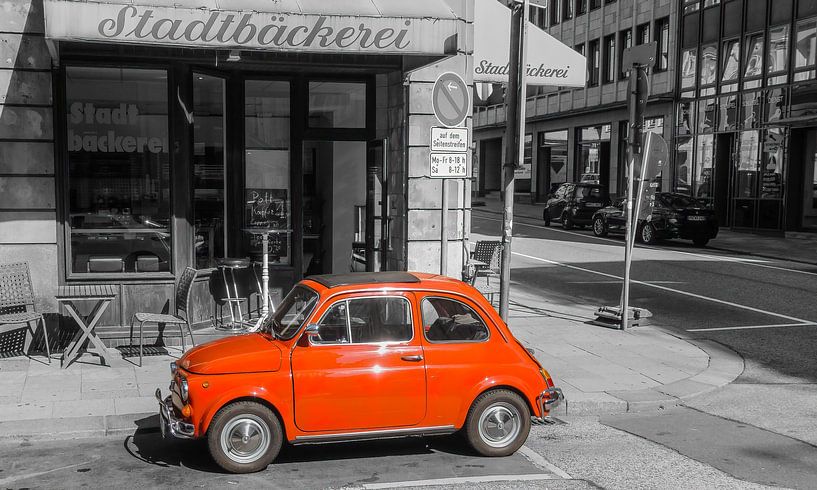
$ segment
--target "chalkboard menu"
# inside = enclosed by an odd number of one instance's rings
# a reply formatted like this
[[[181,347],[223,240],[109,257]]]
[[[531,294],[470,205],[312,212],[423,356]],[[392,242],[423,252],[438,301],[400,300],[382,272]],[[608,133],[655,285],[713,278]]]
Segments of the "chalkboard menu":
[[[288,191],[284,189],[260,189],[246,188],[245,193],[245,222],[247,228],[251,228],[275,230],[288,230],[289,222],[287,197]],[[270,248],[268,252],[272,257],[283,257],[288,255],[287,251],[288,233],[270,234],[269,240]],[[256,240],[260,243],[260,238]],[[256,241],[255,237],[252,241]]]

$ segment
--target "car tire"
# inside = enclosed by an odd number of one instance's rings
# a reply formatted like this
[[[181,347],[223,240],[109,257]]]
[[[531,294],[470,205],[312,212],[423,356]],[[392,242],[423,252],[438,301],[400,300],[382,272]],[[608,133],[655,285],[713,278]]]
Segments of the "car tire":
[[[592,229],[595,236],[600,237],[604,237],[608,236],[608,226],[604,219],[600,217],[596,217],[593,221]]]
[[[694,237],[692,240],[694,245],[697,247],[706,247],[710,239],[707,237]]]
[[[543,216],[544,226],[548,228],[551,224],[551,219],[550,215],[549,210],[545,209],[543,212]]]
[[[464,429],[465,436],[472,448],[481,455],[491,457],[499,457],[511,455],[523,445],[529,434],[531,423],[530,413],[527,403],[517,394],[509,390],[497,389],[481,394],[474,402],[469,410]]]
[[[638,228],[638,240],[644,244],[649,245],[654,244],[657,240],[656,231],[652,224],[648,223],[645,223]]]
[[[278,456],[284,440],[282,426],[277,416],[266,406],[255,402],[243,401],[230,404],[220,409],[213,419],[207,434],[207,441],[210,454],[214,461],[224,470],[233,473],[251,473],[263,470]]]
[[[562,214],[562,225],[565,230],[570,230],[574,228],[574,224],[573,222],[567,213]]]

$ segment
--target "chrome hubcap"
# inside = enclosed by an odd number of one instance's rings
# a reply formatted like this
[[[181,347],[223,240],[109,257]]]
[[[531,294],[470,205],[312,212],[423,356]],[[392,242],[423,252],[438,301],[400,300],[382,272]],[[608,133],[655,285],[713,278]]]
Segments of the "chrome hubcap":
[[[652,231],[649,225],[645,225],[642,231],[642,238],[644,242],[648,242],[651,241],[652,233]]]
[[[597,234],[601,234],[603,232],[604,226],[601,220],[596,220],[594,223],[594,228]]]
[[[490,406],[481,414],[478,425],[480,438],[488,445],[495,448],[501,448],[507,446],[514,441],[519,434],[521,429],[520,416],[519,411],[512,405],[504,402],[500,402]]]
[[[271,436],[268,426],[260,417],[250,414],[246,414],[235,417],[228,422],[221,433],[220,441],[222,450],[230,459],[238,463],[252,463],[265,454],[270,445]]]

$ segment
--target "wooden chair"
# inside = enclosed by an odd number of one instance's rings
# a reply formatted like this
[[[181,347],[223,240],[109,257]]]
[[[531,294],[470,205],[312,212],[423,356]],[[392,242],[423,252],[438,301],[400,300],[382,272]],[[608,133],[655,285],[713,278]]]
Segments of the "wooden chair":
[[[34,310],[35,298],[31,282],[29,268],[27,263],[14,263],[10,264],[0,265],[0,333],[26,328],[31,332],[31,338],[27,338],[24,343],[24,351],[28,352],[38,324],[42,327],[49,365],[51,361],[50,349],[46,326],[43,315]]]
[[[195,281],[198,271],[191,267],[187,267],[182,274],[176,286],[175,305],[175,314],[153,313],[135,313],[132,317],[130,327],[130,345],[133,345],[134,322],[139,321],[139,367],[142,367],[143,347],[143,328],[145,323],[167,324],[178,325],[180,332],[182,347],[183,352],[185,349],[185,334],[182,327],[186,325],[190,336],[192,345],[195,346],[195,342],[191,325],[189,309],[190,296],[193,282]]]

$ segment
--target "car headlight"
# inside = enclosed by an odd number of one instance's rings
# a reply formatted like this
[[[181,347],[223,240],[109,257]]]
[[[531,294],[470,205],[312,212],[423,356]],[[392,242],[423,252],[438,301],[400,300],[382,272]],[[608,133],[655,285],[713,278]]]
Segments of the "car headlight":
[[[181,375],[179,383],[180,395],[183,402],[187,403],[189,394],[189,388],[187,379]]]

